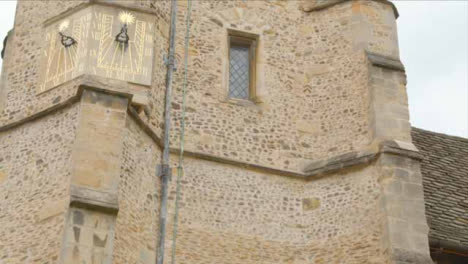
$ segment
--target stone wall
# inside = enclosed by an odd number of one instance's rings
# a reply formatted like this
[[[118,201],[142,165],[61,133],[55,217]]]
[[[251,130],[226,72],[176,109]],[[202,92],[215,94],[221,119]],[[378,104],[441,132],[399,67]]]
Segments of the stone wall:
[[[105,263],[111,259],[116,263],[152,263],[158,234],[159,190],[159,179],[155,177],[155,169],[160,157],[160,150],[156,143],[129,117],[119,110],[123,101],[120,96],[101,94],[84,90],[81,104],[75,104],[51,114],[0,133],[0,191],[2,195],[0,205],[0,235],[0,263],[23,263],[21,261],[36,261],[56,263],[74,263],[79,260],[88,263]],[[115,170],[103,170],[112,166]]]
[[[7,131],[0,132],[0,263],[57,263],[62,240],[62,232],[65,222],[65,217],[69,202],[69,196],[71,169],[71,158],[79,110],[78,105],[74,105],[53,114]]]
[[[160,187],[159,178],[156,177],[156,166],[160,161],[160,150],[147,134],[146,135],[136,123],[129,117],[126,122],[126,127],[124,133],[123,147],[118,195],[119,199],[119,212],[116,221],[116,238],[114,244],[113,263],[129,263],[150,264],[154,263],[156,242],[159,231],[158,226],[160,199]]]
[[[385,246],[383,242],[384,229],[382,223],[384,212],[380,205],[381,196],[378,180],[378,171],[373,167],[363,167],[346,171],[313,181],[308,181],[246,170],[241,168],[189,158],[185,160],[180,211],[177,245],[177,263],[318,263],[386,263]],[[167,250],[171,250],[172,243],[168,241]],[[173,205],[168,212],[173,215]],[[171,227],[167,233],[173,232]]]
[[[368,1],[346,1],[316,12],[303,12],[302,1],[198,1],[193,4],[192,33],[189,53],[186,144],[188,150],[255,164],[299,172],[310,162],[362,149],[374,139],[369,129],[372,114],[369,110],[371,95],[369,89],[369,70],[366,64],[365,50],[398,58],[394,9],[387,3]],[[77,89],[85,80],[78,78],[44,93],[37,94],[38,71],[40,67],[39,54],[42,48],[41,33],[46,22],[76,11],[88,1],[59,3],[19,2],[14,34],[8,45],[17,45],[11,57],[16,63],[5,72],[7,86],[3,91],[5,104],[0,119],[1,124],[8,124],[65,101],[76,94]],[[156,31],[153,74],[153,84],[149,89],[135,88],[118,88],[123,91],[139,95],[137,101],[143,110],[142,117],[158,136],[162,138],[165,73],[163,58],[167,51],[169,24],[169,1],[114,2],[115,7],[146,8],[156,16]],[[257,101],[249,104],[239,104],[227,99],[227,29],[233,29],[258,35],[259,43],[257,62]],[[176,73],[174,84],[173,109],[173,144],[177,145],[177,134],[180,127],[181,93],[183,74],[181,70]],[[180,69],[183,62],[183,50],[186,6],[188,2],[180,1],[179,5],[176,61]],[[99,4],[110,4],[105,1],[95,0]],[[38,10],[44,10],[39,15],[33,14]]]
[[[193,7],[189,55],[186,130],[187,157],[184,166],[177,247],[177,263],[286,263],[295,264],[318,263],[427,263],[427,230],[423,211],[409,212],[411,205],[423,206],[418,164],[409,134],[404,69],[399,63],[394,10],[387,1],[334,1],[333,5],[302,6],[313,1],[240,1],[193,1]],[[160,181],[155,174],[161,157],[166,65],[162,62],[168,47],[170,1],[117,1],[95,0],[78,2],[19,2],[12,44],[14,48],[9,59],[16,63],[5,70],[8,85],[3,87],[5,103],[0,119],[0,196],[0,253],[0,260],[7,263],[16,263],[30,259],[42,263],[66,263],[69,257],[92,263],[93,254],[102,258],[98,262],[153,264],[158,237]],[[73,13],[90,3],[149,11],[156,17],[153,80],[151,87],[137,87],[125,82],[84,75],[44,93],[37,94],[41,33],[46,22]],[[256,101],[241,103],[227,98],[227,32],[232,29],[258,35]],[[175,155],[179,146],[178,138],[180,130],[186,1],[178,1],[176,60],[178,67],[174,82],[171,146]],[[166,262],[169,264],[176,188],[174,178],[169,187],[169,218],[166,242]],[[317,174],[306,174],[303,169],[312,164],[331,164],[334,170],[312,167]],[[388,155],[404,155],[404,162],[388,161]],[[398,140],[390,149],[382,147],[383,140]],[[89,226],[89,220],[107,224],[102,226]],[[75,214],[83,215],[83,221],[73,219]],[[172,166],[177,165],[177,157],[172,155]]]
[[[295,171],[300,171],[310,162],[361,149],[370,143],[373,138],[368,128],[371,117],[368,107],[371,99],[369,91],[369,70],[365,68],[366,61],[365,50],[398,58],[395,15],[391,5],[372,1],[350,1],[332,6],[325,10],[309,13],[301,10],[301,1],[196,1],[193,6],[188,74],[186,146],[188,150],[209,154],[255,164]],[[249,104],[239,104],[227,98],[227,29],[233,29],[258,35],[257,74],[257,100]],[[182,70],[176,76],[173,104],[174,112],[172,141],[176,144],[180,118]],[[183,40],[180,32],[177,45],[178,57],[182,58]],[[178,19],[178,30],[185,29],[184,19]],[[181,3],[180,13],[185,11]]]
[[[7,86],[3,87],[4,105],[0,117],[0,123],[4,125],[11,122],[19,120],[46,108],[64,101],[76,92],[76,82],[71,82],[61,86],[44,94],[37,95],[39,80],[39,73],[41,68],[40,61],[41,54],[44,42],[43,36],[44,22],[82,4],[87,1],[61,1],[53,5],[43,1],[18,1],[17,10],[14,27],[14,35],[7,41],[8,48],[12,48],[8,58],[8,68],[3,72],[5,75]]]

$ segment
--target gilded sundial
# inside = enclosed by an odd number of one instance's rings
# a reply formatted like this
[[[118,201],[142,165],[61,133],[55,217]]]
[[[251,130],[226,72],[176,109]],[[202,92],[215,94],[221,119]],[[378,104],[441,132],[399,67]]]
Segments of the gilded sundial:
[[[38,92],[45,91],[55,87],[82,74],[88,74],[126,81],[147,86],[151,85],[151,76],[153,61],[154,33],[154,18],[150,15],[113,7],[94,5],[79,11],[46,27],[45,43],[41,71],[41,84]]]
[[[41,75],[41,80],[39,90],[41,92],[47,90],[71,79],[83,73],[85,67],[83,60],[87,55],[85,50],[81,49],[82,45],[86,45],[90,23],[91,15],[86,15],[81,12],[73,16],[62,20],[47,27],[45,35],[45,46],[42,55],[42,66],[40,67]]]
[[[94,41],[91,51],[91,60],[96,59],[96,63],[92,67],[93,74],[100,75],[110,78],[125,80],[137,83],[149,85],[151,80],[150,76],[150,72],[152,65],[154,24],[147,21],[132,12],[125,11],[121,11],[117,14],[114,12],[107,12],[105,10],[95,13],[95,19],[93,23],[92,41]]]

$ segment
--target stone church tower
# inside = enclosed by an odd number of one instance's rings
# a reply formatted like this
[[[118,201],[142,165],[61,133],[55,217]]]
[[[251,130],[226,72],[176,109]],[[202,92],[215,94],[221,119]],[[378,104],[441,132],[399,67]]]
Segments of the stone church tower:
[[[220,1],[177,1],[176,11],[170,1],[136,0],[84,0],[80,1],[18,1],[14,28],[8,38],[3,64],[0,100],[0,263],[72,263],[89,264],[126,263],[253,264],[430,263],[425,212],[418,151],[412,143],[408,112],[405,70],[399,59],[396,23],[398,13],[392,3],[386,0]],[[183,173],[175,174],[181,149],[179,136],[184,128]],[[174,242],[174,216],[178,216],[177,238]],[[188,48],[184,53],[187,25],[190,29]],[[183,100],[185,72],[187,76],[185,104]],[[190,25],[185,21],[191,7]]]

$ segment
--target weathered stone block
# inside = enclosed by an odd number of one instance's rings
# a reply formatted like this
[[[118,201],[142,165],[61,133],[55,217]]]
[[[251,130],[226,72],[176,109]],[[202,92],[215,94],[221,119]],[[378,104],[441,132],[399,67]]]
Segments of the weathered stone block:
[[[390,242],[392,246],[392,247],[403,248],[410,248],[411,246],[410,238],[407,231],[405,230],[394,230],[396,231],[391,231],[389,235]]]
[[[76,263],[104,264],[110,262],[112,258],[115,222],[116,218],[114,214],[109,214],[91,210],[76,208],[71,207],[70,210],[68,223],[66,227],[65,238],[65,244],[62,251],[61,259],[63,264]],[[103,226],[100,222],[105,222],[109,224]]]
[[[155,251],[153,250],[149,250],[145,248],[140,250],[140,260],[141,264],[150,264],[154,263],[154,261],[156,257]]]
[[[403,188],[403,193],[405,196],[406,197],[410,199],[422,199],[424,196],[423,188],[421,183],[404,183]]]
[[[60,200],[56,201],[52,201],[44,202],[44,206],[41,208],[37,215],[37,221],[43,221],[55,216],[65,213],[68,207],[68,200]]]
[[[384,192],[388,193],[390,195],[398,196],[402,194],[403,190],[403,185],[401,181],[397,180],[394,180],[387,182],[384,187]]]
[[[3,170],[1,168],[0,170],[0,184],[4,183],[7,179],[8,177],[7,173]]]
[[[320,199],[318,198],[305,198],[307,199],[303,199],[302,204],[303,210],[308,211],[314,210],[319,208],[320,206]]]
[[[401,248],[395,249],[393,250],[392,255],[394,256],[394,260],[396,263],[413,264],[428,264],[433,263],[433,262],[427,253],[422,253],[411,251],[402,247]]]
[[[100,190],[115,191],[117,187],[118,180],[118,176],[120,169],[120,159],[122,143],[122,129],[125,125],[126,113],[128,99],[123,97],[103,93],[84,89],[82,98],[81,111],[74,151],[73,155],[74,165],[74,172],[72,176],[72,182],[77,185],[84,186]]]
[[[396,168],[395,170],[394,168],[394,175],[396,179],[396,180],[404,182],[409,182],[410,180],[410,172],[408,170],[400,168]]]

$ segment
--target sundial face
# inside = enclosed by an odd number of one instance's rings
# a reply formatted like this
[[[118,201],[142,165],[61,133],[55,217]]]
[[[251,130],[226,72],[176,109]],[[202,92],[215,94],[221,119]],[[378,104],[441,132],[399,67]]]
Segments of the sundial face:
[[[91,14],[87,14],[83,12],[80,12],[61,20],[47,27],[44,38],[46,44],[42,53],[42,64],[40,68],[41,74],[41,81],[39,87],[39,92],[47,90],[76,77],[84,72],[84,59],[87,55],[85,50],[81,48],[86,45],[88,38],[91,18]]]
[[[109,78],[150,86],[153,61],[154,33],[154,16],[149,15],[114,7],[94,5],[81,10],[65,18],[46,26],[45,41],[42,63],[40,68],[41,78],[39,93],[55,87],[82,74],[96,75]]]
[[[92,43],[90,53],[90,61],[97,60],[92,67],[92,73],[98,75],[110,78],[124,80],[140,84],[150,85],[151,81],[151,76],[153,51],[154,25],[150,16],[134,12],[97,6],[94,12],[93,28],[92,33]]]

